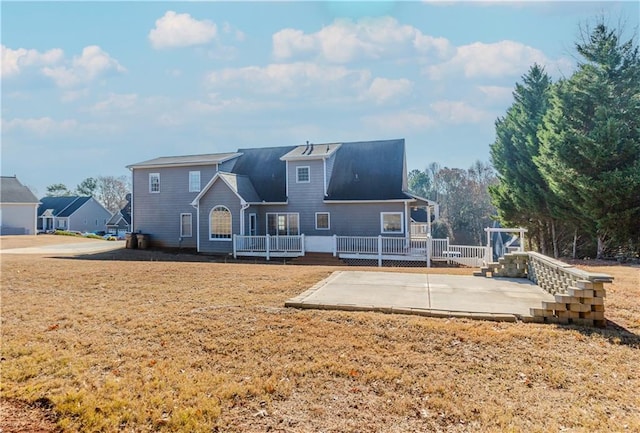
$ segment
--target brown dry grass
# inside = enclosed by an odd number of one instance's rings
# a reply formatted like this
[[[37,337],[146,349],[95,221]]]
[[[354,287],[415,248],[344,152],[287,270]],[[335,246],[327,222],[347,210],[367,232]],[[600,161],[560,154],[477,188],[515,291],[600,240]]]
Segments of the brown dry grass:
[[[640,431],[640,267],[587,267],[617,277],[608,290],[607,317],[615,323],[603,330],[518,323],[514,324],[377,314],[285,309],[282,304],[337,269],[327,267],[152,261],[162,258],[147,251],[136,251],[139,261],[91,260],[2,255],[2,383],[3,410],[12,401],[50,403],[57,416],[57,427],[65,431],[182,431],[391,432],[424,431],[484,432],[499,431]],[[424,273],[424,268],[395,270]]]
[[[97,243],[105,242],[104,240],[87,238],[80,236],[68,236],[48,234],[42,234],[44,235],[30,236],[0,236],[0,250],[3,250],[17,248],[24,248],[38,246],[38,247],[43,246],[63,244],[82,243]]]

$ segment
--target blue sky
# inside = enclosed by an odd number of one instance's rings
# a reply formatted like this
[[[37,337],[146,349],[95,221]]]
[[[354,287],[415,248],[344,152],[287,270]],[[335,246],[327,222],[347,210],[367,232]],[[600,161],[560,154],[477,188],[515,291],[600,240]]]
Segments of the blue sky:
[[[51,183],[63,183],[72,189],[86,177],[129,175],[125,165],[161,156],[227,152],[238,148],[349,141],[406,138],[408,169],[423,169],[433,161],[449,167],[467,168],[476,160],[489,161],[489,145],[494,139],[494,122],[511,105],[514,85],[534,62],[542,64],[554,79],[570,75],[576,64],[574,46],[581,26],[602,15],[614,25],[623,19],[628,36],[638,27],[640,2],[297,2],[1,2],[2,84],[2,175],[15,175],[42,197]]]

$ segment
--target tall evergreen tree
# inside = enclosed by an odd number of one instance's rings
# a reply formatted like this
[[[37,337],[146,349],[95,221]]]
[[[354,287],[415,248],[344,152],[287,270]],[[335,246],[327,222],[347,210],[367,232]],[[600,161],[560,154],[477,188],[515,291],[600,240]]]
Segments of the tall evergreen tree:
[[[537,242],[543,253],[547,253],[548,239],[553,242],[555,256],[559,255],[555,240],[556,222],[561,213],[561,206],[534,162],[539,153],[540,142],[537,134],[549,105],[549,98],[552,81],[541,66],[534,64],[522,78],[522,83],[517,83],[513,93],[514,101],[504,117],[496,120],[496,141],[490,146],[492,162],[498,174],[499,183],[489,189],[493,203],[497,207],[499,219],[503,225],[514,225],[526,227]]]
[[[607,239],[618,245],[631,241],[637,244],[640,230],[640,62],[637,46],[630,40],[623,43],[616,32],[601,22],[575,46],[582,59],[577,71],[568,79],[554,87],[551,104],[539,133],[540,143],[540,154],[535,160],[552,191],[572,207],[584,225],[598,240],[598,256],[602,256]]]

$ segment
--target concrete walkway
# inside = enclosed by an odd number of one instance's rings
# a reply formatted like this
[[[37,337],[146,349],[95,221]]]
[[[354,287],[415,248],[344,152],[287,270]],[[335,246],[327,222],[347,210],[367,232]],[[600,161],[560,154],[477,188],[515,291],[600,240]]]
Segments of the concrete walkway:
[[[86,242],[50,245],[35,247],[17,248],[0,250],[0,254],[26,254],[49,255],[73,255],[94,254],[124,248],[125,244],[125,241],[101,241],[97,242]]]
[[[425,274],[411,274],[386,272],[338,271],[300,295],[285,302],[285,306],[298,308],[331,309],[354,311],[373,311],[441,317],[464,317],[487,320],[506,321],[527,320],[531,319],[529,308],[540,308],[542,301],[554,301],[554,296],[526,279],[498,278]]]

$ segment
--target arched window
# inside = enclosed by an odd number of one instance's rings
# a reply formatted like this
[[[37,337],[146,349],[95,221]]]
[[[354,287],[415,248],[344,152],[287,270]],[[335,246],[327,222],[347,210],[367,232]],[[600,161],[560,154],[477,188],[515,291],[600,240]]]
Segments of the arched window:
[[[224,206],[216,206],[211,210],[210,217],[210,240],[230,240],[232,236],[232,215],[228,208]]]

